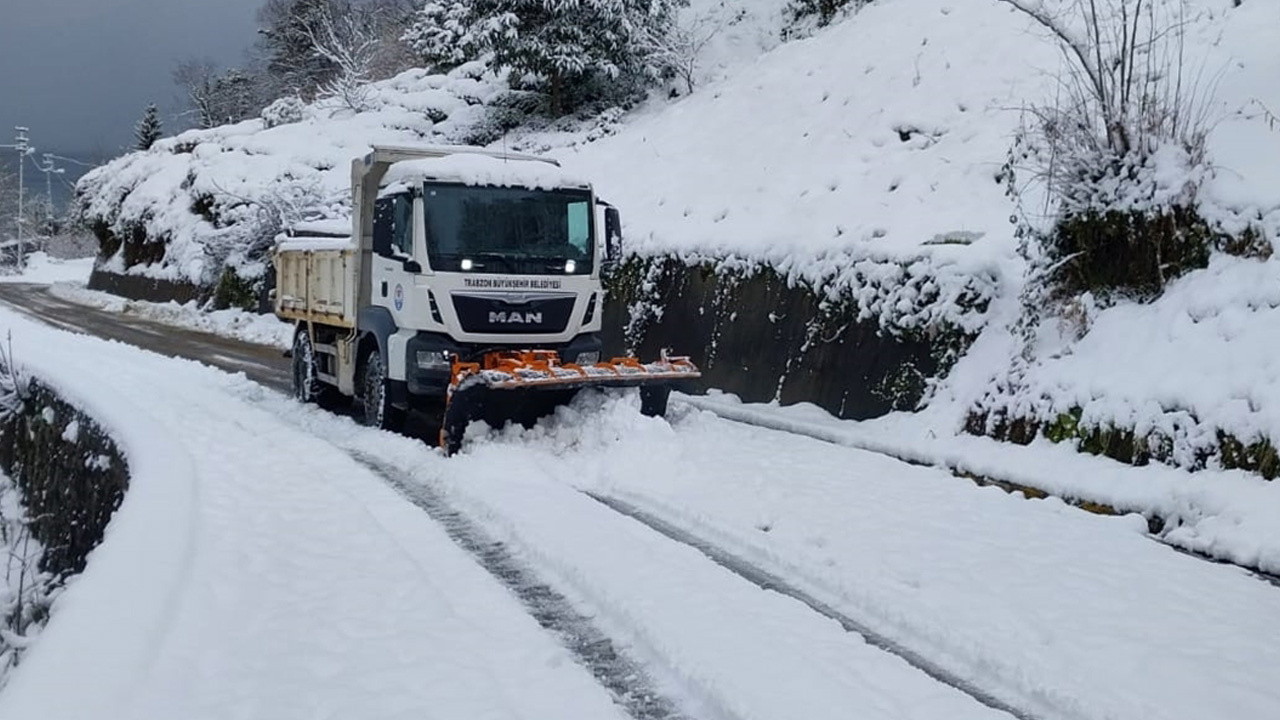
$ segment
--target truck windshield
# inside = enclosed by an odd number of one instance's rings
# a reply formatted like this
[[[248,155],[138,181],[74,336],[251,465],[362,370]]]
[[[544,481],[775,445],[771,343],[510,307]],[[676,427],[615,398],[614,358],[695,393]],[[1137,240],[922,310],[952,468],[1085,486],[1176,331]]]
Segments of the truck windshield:
[[[424,187],[425,226],[429,261],[434,270],[519,274],[590,274],[594,258],[592,198],[589,192],[568,190],[542,191],[514,188],[434,184],[428,182]]]

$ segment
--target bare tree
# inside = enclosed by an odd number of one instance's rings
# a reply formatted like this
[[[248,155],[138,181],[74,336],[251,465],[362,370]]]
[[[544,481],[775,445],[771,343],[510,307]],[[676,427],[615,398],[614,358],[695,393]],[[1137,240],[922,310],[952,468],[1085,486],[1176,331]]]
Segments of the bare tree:
[[[725,28],[740,22],[747,15],[744,9],[733,9],[723,3],[717,7],[677,23],[667,32],[659,33],[647,28],[641,34],[638,42],[640,49],[651,57],[656,65],[682,82],[687,93],[692,93],[697,83],[698,64],[705,49]]]
[[[316,54],[328,61],[336,70],[331,79],[321,84],[319,89],[322,96],[335,98],[348,109],[359,112],[369,109],[373,66],[380,53],[380,40],[375,14],[370,12],[348,12],[337,18],[331,6],[325,5],[303,29]]]
[[[236,68],[232,68],[219,72],[216,65],[209,59],[192,59],[180,63],[173,72],[174,82],[184,89],[191,110],[196,116],[198,127],[209,128],[224,124],[237,122],[255,116],[264,104],[262,86],[259,77]]]
[[[217,66],[210,58],[182,60],[172,72],[173,81],[185,91],[187,101],[196,116],[201,127],[211,127],[215,114],[213,105],[215,101],[214,87],[217,74]]]
[[[1034,0],[1001,0],[1034,20],[1056,38],[1070,66],[1061,82],[1058,101],[1052,106],[1030,106],[1032,143],[1042,152],[1033,163],[1034,175],[1048,182],[1052,192],[1061,199],[1075,200],[1083,178],[1139,166],[1161,147],[1174,146],[1185,152],[1189,166],[1204,166],[1210,88],[1199,75],[1186,76],[1185,40],[1186,14],[1183,0],[1063,0],[1055,4]]]

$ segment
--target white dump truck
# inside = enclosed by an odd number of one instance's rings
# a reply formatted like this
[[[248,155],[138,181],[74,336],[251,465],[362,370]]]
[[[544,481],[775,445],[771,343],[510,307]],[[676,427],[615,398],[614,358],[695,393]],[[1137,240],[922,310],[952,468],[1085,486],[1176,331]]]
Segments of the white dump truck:
[[[700,376],[689,359],[664,356],[646,364],[630,358],[602,359],[600,336],[604,298],[601,274],[619,253],[620,225],[617,210],[595,198],[591,185],[564,172],[556,162],[540,157],[452,147],[379,147],[352,162],[352,222],[301,223],[276,243],[274,312],[297,327],[291,352],[295,395],[306,402],[351,403],[366,424],[397,430],[411,409],[439,421],[441,445],[450,453],[458,448],[467,423],[482,419],[496,426],[513,419],[528,425],[584,386],[640,387],[642,411],[650,415],[664,414],[670,389]]]

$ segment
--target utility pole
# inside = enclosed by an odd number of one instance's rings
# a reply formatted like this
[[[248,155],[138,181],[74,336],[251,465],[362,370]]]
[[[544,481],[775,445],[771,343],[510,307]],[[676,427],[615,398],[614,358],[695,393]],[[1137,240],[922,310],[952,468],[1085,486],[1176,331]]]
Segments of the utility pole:
[[[31,152],[28,135],[29,129],[25,127],[15,126],[16,136],[16,148],[18,152],[18,172],[19,182],[17,212],[17,265],[20,273],[25,269],[25,263],[23,241],[23,211],[24,189],[24,169],[26,156]]]
[[[52,194],[52,186],[51,179],[54,174],[62,174],[66,171],[64,169],[55,167],[54,156],[50,153],[44,153],[40,170],[45,173],[46,180],[47,206],[46,224],[51,234],[52,234],[54,220],[54,208]]]

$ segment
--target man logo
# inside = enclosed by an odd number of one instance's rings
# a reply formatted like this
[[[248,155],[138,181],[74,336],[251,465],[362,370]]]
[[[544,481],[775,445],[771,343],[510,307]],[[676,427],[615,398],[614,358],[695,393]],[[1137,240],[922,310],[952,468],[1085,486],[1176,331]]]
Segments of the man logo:
[[[489,312],[489,324],[543,324],[543,312],[507,312]]]

